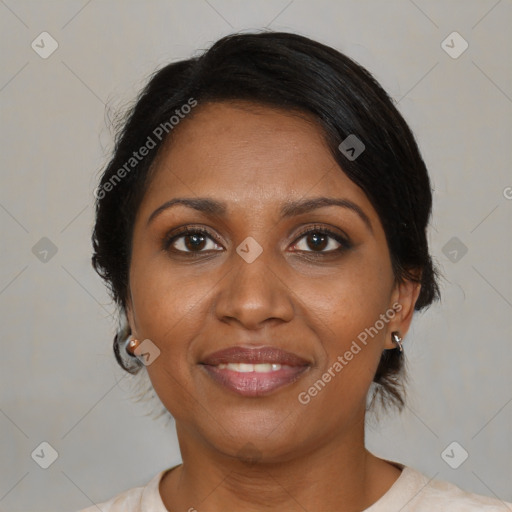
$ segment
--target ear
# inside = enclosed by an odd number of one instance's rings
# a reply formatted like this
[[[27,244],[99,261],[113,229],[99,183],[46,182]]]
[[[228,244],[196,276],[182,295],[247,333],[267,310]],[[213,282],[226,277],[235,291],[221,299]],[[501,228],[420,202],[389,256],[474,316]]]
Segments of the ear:
[[[421,289],[421,283],[410,280],[405,280],[397,282],[392,294],[390,308],[395,311],[395,316],[389,321],[385,344],[385,349],[395,349],[396,345],[391,338],[391,333],[397,330],[401,338],[404,338],[409,329],[415,309],[414,308]]]

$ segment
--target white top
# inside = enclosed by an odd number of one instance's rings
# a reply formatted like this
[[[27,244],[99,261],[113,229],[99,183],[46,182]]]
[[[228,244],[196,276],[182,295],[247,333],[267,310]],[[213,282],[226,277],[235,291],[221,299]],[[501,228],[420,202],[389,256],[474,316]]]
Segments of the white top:
[[[467,492],[447,481],[432,480],[416,470],[398,463],[392,462],[401,469],[402,473],[388,491],[376,502],[362,512],[505,512],[512,512],[512,503],[502,501],[498,499]],[[158,473],[145,487],[137,487],[126,491],[105,502],[84,509],[78,512],[98,512],[98,508],[103,512],[169,512],[164,505],[159,493],[159,484],[162,477],[167,470]]]

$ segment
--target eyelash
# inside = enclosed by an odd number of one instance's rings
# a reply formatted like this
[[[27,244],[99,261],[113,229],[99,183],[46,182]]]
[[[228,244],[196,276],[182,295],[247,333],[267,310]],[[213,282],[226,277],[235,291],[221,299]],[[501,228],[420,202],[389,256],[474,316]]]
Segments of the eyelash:
[[[298,251],[315,257],[319,257],[342,253],[351,248],[352,244],[349,240],[341,235],[321,226],[314,225],[300,232],[293,243],[294,246],[304,237],[312,233],[326,235],[341,245],[336,249],[323,252],[311,251]],[[171,245],[180,238],[196,234],[201,234],[215,242],[216,244],[221,245],[219,240],[206,229],[202,227],[193,227],[187,226],[176,233],[166,236],[163,241],[163,250],[167,251],[172,250],[176,253],[198,256],[208,251],[184,251],[171,249]]]

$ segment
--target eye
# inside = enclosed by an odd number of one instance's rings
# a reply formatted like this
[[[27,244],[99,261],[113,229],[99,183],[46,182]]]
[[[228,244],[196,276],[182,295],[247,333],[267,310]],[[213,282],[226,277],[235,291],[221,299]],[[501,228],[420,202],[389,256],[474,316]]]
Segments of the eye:
[[[302,232],[299,237],[297,242],[292,246],[300,251],[311,253],[317,253],[320,255],[328,253],[335,253],[342,252],[351,247],[350,243],[346,238],[339,234],[320,226],[315,226]],[[313,250],[308,250],[307,247],[313,248]],[[304,239],[303,244],[299,241]]]
[[[198,227],[197,228],[188,226],[177,232],[172,233],[163,239],[163,249],[167,251],[171,251],[179,253],[194,253],[199,254],[204,252],[217,251],[223,250],[220,244],[210,232],[204,228]],[[351,247],[350,243],[345,237],[326,228],[321,226],[313,226],[302,232],[297,239],[293,246],[296,250],[317,255],[324,255],[343,252]],[[308,247],[313,249],[308,251]]]
[[[174,233],[164,239],[163,246],[164,250],[172,250],[176,252],[195,253],[199,253],[214,250],[219,246],[216,242],[211,234],[204,228],[194,228],[188,227],[176,233]],[[210,241],[210,247],[207,246]]]

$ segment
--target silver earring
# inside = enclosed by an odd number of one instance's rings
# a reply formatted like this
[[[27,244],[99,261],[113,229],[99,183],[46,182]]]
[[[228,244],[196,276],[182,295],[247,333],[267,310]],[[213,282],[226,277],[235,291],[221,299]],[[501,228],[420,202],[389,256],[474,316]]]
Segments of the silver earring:
[[[393,342],[396,344],[399,349],[400,352],[403,352],[402,338],[399,335],[398,331],[395,331],[391,334]]]

